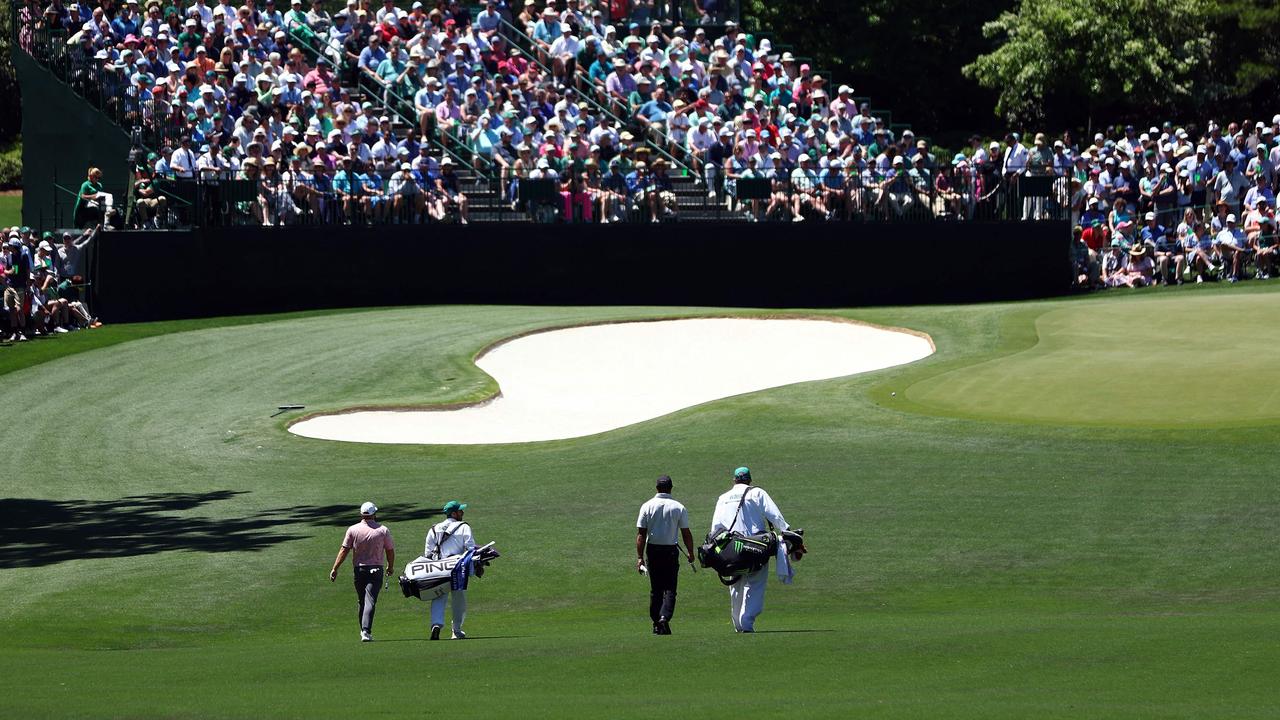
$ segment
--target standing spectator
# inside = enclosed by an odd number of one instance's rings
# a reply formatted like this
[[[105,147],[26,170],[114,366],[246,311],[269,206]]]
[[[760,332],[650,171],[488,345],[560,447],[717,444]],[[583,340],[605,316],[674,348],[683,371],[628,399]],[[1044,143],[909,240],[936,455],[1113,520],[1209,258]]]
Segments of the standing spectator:
[[[1254,176],[1255,185],[1246,194],[1244,198],[1244,210],[1249,211],[1254,210],[1260,202],[1265,202],[1269,207],[1274,207],[1275,203],[1275,194],[1266,183],[1266,178],[1264,174],[1259,173]]]
[[[336,581],[338,569],[349,554],[354,553],[353,559],[360,637],[362,642],[372,642],[372,628],[377,598],[386,578],[394,574],[394,544],[389,529],[377,522],[378,507],[372,502],[364,502],[360,508],[361,521],[351,526],[347,530],[329,576],[331,582]],[[384,570],[384,555],[386,565]]]
[[[58,274],[62,282],[60,289],[62,296],[69,300],[79,300],[79,286],[84,285],[86,274],[86,268],[84,256],[84,250],[92,241],[98,229],[96,226],[77,239],[71,232],[64,232],[62,236],[62,244],[57,251]]]
[[[673,617],[676,601],[679,567],[679,552],[678,539],[683,537],[688,563],[693,563],[693,541],[689,528],[687,509],[672,497],[673,482],[668,475],[661,475],[656,482],[657,494],[641,506],[637,521],[636,551],[638,571],[648,573],[651,585],[649,611],[654,635],[670,635],[670,621]]]
[[[10,335],[9,341],[24,341],[28,339],[24,333],[26,326],[26,305],[32,269],[32,259],[18,232],[11,231],[6,245],[3,264],[5,285],[4,296],[4,306],[8,314]]]
[[[1236,163],[1226,162],[1214,177],[1212,184],[1215,203],[1226,203],[1231,212],[1241,212],[1244,194],[1250,189],[1248,182]]]

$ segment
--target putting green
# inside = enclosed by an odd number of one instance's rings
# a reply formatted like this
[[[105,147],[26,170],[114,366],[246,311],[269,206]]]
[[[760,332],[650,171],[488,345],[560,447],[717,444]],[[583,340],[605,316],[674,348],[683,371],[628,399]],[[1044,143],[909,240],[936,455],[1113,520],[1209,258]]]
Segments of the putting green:
[[[495,387],[470,361],[480,349],[501,338],[543,327],[631,318],[709,314],[698,309],[430,307],[113,327],[0,349],[0,403],[7,407],[5,484],[0,499],[0,660],[10,692],[0,693],[0,718],[249,718],[272,717],[627,718],[723,716],[733,704],[788,718],[1274,718],[1278,715],[1280,489],[1274,427],[1169,429],[1155,446],[1148,430],[961,419],[888,392],[1032,348],[1036,318],[1083,311],[1091,317],[1125,318],[1153,307],[1271,307],[1251,290],[1207,289],[1019,304],[850,310],[832,314],[929,333],[939,352],[912,365],[727,398],[599,435],[545,443],[499,446],[379,446],[311,440],[290,435],[276,405],[300,402],[311,412],[363,405],[454,403],[486,397]],[[670,473],[699,538],[734,467],[745,464],[812,541],[792,587],[771,581],[758,635],[732,634],[725,591],[710,574],[682,572],[672,637],[649,634],[647,582],[634,571],[634,518],[658,474]],[[374,499],[397,540],[399,566],[416,555],[443,502],[455,498],[471,503],[467,518],[480,542],[495,541],[503,555],[469,593],[468,641],[430,643],[426,605],[388,590],[379,605],[373,643],[359,644],[349,566],[332,585],[326,577],[341,537],[361,501]],[[1153,366],[1176,337],[1124,362]],[[1062,353],[1080,336],[1063,335]],[[1135,457],[1135,439],[1152,450]]]
[[[924,410],[977,418],[1059,424],[1089,424],[1163,428],[1176,427],[1237,426],[1280,421],[1280,293],[1264,292],[1245,294],[1191,293],[1135,298],[1128,302],[1082,302],[1044,312],[1034,319],[1035,345],[1027,349],[918,380],[905,389],[905,399]]]

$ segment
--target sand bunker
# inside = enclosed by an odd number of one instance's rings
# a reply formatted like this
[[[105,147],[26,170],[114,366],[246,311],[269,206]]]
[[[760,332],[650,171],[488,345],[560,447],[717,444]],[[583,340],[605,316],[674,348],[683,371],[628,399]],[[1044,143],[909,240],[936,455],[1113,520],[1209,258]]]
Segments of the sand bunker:
[[[292,425],[289,431],[310,438],[386,444],[491,444],[555,440],[591,435],[645,421],[712,400],[795,383],[840,377],[912,362],[933,353],[931,340],[919,335],[851,323],[819,320],[692,319],[588,326],[532,334],[497,346],[478,360],[476,364],[498,382],[500,396],[481,405],[449,410],[365,411],[319,416]]]

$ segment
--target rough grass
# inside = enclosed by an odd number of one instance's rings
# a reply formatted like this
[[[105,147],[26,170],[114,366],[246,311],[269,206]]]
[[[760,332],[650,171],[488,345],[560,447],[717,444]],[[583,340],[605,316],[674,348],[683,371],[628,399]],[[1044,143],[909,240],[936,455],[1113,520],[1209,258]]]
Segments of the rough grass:
[[[9,365],[0,397],[16,419],[8,427],[9,499],[0,501],[0,619],[7,634],[0,655],[13,691],[0,696],[0,717],[322,717],[446,713],[451,717],[713,717],[745,702],[756,713],[808,717],[1078,718],[1083,717],[1275,717],[1280,704],[1273,673],[1280,661],[1276,547],[1280,528],[1273,427],[1146,430],[1136,416],[1117,428],[956,417],[905,399],[905,388],[1036,348],[1035,322],[1049,312],[1125,313],[1147,301],[1132,293],[1072,301],[847,311],[841,315],[930,332],[940,352],[914,366],[729,398],[604,435],[553,443],[481,447],[367,446],[300,439],[285,432],[276,404],[302,403],[310,410],[361,404],[450,402],[489,392],[492,382],[469,362],[476,350],[497,339],[545,325],[671,313],[652,309],[416,308],[112,328],[0,350]],[[724,591],[711,575],[683,573],[673,637],[648,634],[646,584],[631,568],[634,514],[658,473],[671,473],[700,536],[732,468],[747,463],[793,523],[808,528],[813,548],[793,586],[772,585],[757,636],[730,632]],[[437,507],[462,498],[479,541],[496,540],[504,555],[470,593],[469,643],[427,643],[426,606],[388,591],[380,604],[373,644],[359,645],[348,570],[334,586],[325,577],[343,530],[361,500],[376,499],[405,559],[415,555]],[[1247,307],[1270,289],[1161,295]],[[1156,345],[1142,361],[1159,364],[1164,347]]]
[[[0,194],[0,227],[5,227],[21,225],[22,221],[22,194]]]

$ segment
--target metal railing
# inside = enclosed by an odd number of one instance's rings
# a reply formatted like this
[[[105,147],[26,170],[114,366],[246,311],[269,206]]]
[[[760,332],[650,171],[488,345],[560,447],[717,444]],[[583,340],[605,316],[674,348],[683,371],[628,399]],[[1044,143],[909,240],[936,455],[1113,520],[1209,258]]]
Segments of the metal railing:
[[[631,4],[630,12],[614,14],[615,3],[602,3],[604,13],[609,23],[626,25],[634,21],[646,29],[654,21],[667,25],[679,23],[695,26],[720,27],[729,21],[739,22],[741,18],[741,3],[737,0],[721,0],[719,9],[713,13],[705,13],[699,9],[699,4],[692,0],[655,0],[651,2],[638,1]]]
[[[575,63],[573,70],[573,81],[578,97],[586,101],[596,113],[605,115],[621,128],[629,127],[636,130],[640,139],[655,153],[674,165],[679,170],[697,178],[698,174],[695,169],[668,151],[651,137],[652,128],[643,128],[634,122],[624,120],[614,112],[607,97],[599,93],[586,68],[580,63]],[[543,52],[534,39],[517,27],[504,19],[501,24],[501,32],[513,46],[518,48],[549,76],[553,75],[553,70],[540,59],[539,53]],[[654,136],[664,140],[664,144],[669,147],[674,145],[665,132],[653,132]]]

